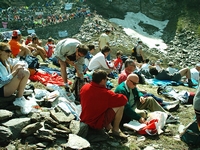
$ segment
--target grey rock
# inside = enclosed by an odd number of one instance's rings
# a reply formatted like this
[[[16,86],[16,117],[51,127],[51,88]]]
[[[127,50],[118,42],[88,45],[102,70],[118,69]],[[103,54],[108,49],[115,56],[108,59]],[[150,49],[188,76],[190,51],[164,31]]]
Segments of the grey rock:
[[[80,149],[89,148],[90,147],[90,143],[86,140],[79,136],[74,134],[69,134],[69,138],[67,143],[67,147],[73,149]]]
[[[0,126],[0,145],[5,145],[9,143],[12,139],[12,133],[10,129],[3,126]]]
[[[16,118],[12,119],[4,123],[3,122],[3,126],[4,126],[10,129],[13,135],[14,140],[15,139],[20,137],[21,130],[26,126],[29,124],[30,124],[30,118]]]
[[[42,128],[42,124],[38,122],[36,123],[30,124],[23,128],[21,132],[21,136],[24,137],[26,137],[34,133],[41,128]]]
[[[1,121],[11,118],[13,115],[14,114],[10,111],[1,109],[0,112],[0,121]]]

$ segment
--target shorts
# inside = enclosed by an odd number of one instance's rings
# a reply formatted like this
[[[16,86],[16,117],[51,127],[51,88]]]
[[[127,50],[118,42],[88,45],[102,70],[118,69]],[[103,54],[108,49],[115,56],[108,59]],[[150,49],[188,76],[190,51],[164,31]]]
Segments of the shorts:
[[[4,97],[4,86],[0,88],[0,97]]]
[[[116,112],[115,114],[115,111],[111,108],[109,108],[105,113],[105,115],[103,123],[103,127],[106,127],[107,126],[114,120]]]
[[[173,75],[172,80],[173,81],[179,82],[181,79],[182,78],[180,73],[179,72],[175,72]]]

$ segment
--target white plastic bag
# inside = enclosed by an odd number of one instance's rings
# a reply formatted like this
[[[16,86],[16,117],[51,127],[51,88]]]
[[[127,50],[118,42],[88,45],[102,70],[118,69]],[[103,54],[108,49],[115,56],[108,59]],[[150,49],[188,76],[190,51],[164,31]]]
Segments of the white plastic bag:
[[[22,115],[23,114],[27,114],[34,110],[35,110],[34,106],[38,106],[38,105],[34,99],[27,100],[25,99],[18,99],[16,100],[12,103],[16,106],[22,107],[21,108]]]
[[[167,115],[168,117],[167,113],[159,111],[155,111],[150,113],[149,114],[147,120],[148,121],[152,120],[153,119],[158,119],[158,123],[156,123],[156,127],[159,135],[160,134],[163,132],[162,129],[165,125],[166,123]]]

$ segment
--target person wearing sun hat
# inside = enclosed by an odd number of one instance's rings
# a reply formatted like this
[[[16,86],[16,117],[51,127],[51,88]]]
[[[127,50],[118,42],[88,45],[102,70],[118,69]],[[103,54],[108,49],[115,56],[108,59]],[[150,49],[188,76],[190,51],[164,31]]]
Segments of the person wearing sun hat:
[[[20,42],[22,38],[22,35],[20,31],[18,30],[13,30],[12,37],[12,38],[8,43],[10,46],[12,53],[13,57],[18,57],[18,56],[20,57],[28,55],[32,55],[30,49],[26,46],[24,45],[26,44],[21,44]]]
[[[165,69],[171,74],[172,74],[179,71],[177,70],[179,69],[174,68],[174,64],[171,60],[168,64],[168,67]]]

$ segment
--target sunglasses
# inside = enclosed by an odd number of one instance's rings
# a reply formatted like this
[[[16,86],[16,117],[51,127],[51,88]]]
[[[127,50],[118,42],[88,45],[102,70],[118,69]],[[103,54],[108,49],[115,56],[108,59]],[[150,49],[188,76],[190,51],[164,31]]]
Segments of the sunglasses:
[[[6,53],[10,53],[13,52],[9,49],[5,49],[7,50],[2,50],[5,51]]]
[[[134,82],[131,80],[129,80],[132,84],[136,86],[138,83]]]

